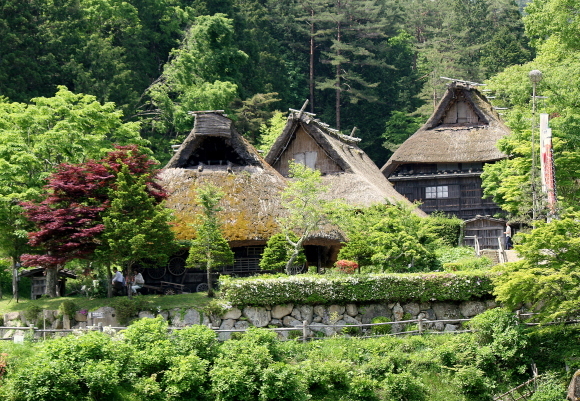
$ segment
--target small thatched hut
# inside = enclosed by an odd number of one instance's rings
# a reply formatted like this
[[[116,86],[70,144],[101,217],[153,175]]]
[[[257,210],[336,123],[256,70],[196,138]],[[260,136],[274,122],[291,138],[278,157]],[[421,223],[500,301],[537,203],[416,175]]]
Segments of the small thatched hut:
[[[445,95],[428,121],[414,134],[403,143],[381,169],[383,173],[394,185],[396,190],[410,200],[422,202],[421,209],[428,213],[440,210],[466,220],[479,215],[494,215],[502,210],[490,200],[482,199],[481,176],[484,164],[491,163],[507,157],[494,146],[499,139],[509,134],[509,129],[504,125],[499,116],[487,99],[475,87],[463,81],[450,83]]]
[[[262,159],[257,152],[234,128],[231,121],[222,112],[196,112],[194,128],[162,171],[160,176],[162,185],[170,193],[166,205],[173,210],[176,220],[174,229],[178,239],[188,240],[194,237],[195,233],[192,226],[201,210],[196,200],[196,188],[205,183],[211,183],[219,187],[225,195],[221,203],[224,235],[235,253],[235,266],[229,267],[235,271],[251,271],[257,268],[260,256],[266,242],[271,236],[279,231],[276,219],[280,211],[280,193],[285,185],[285,179]]]
[[[316,119],[314,114],[295,110],[291,110],[287,123],[282,133],[277,139],[266,157],[266,161],[285,177],[288,173],[289,161],[295,160],[321,172],[324,184],[330,187],[328,196],[333,199],[342,199],[353,205],[368,206],[374,204],[387,202],[393,204],[397,202],[409,203],[407,199],[397,192],[393,186],[381,173],[375,164],[358,145],[360,138],[342,134]]]

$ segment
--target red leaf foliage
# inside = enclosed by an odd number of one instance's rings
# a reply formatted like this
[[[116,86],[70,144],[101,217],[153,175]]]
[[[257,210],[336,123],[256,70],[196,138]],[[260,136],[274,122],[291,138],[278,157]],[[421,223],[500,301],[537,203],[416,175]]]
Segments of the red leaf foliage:
[[[125,164],[132,175],[146,176],[147,192],[158,202],[166,198],[166,193],[155,180],[158,170],[154,169],[155,163],[148,156],[140,151],[137,146],[131,146],[118,146],[115,151],[109,152],[107,156],[99,161],[91,160],[81,164],[61,164],[48,180],[45,198],[41,203],[26,202],[22,204],[26,217],[35,224],[38,230],[29,234],[29,244],[40,249],[45,253],[38,255],[23,255],[22,259],[24,266],[41,266],[48,267],[62,265],[72,259],[89,257],[99,244],[99,236],[103,231],[102,213],[110,206],[109,189],[115,189],[116,175]]]

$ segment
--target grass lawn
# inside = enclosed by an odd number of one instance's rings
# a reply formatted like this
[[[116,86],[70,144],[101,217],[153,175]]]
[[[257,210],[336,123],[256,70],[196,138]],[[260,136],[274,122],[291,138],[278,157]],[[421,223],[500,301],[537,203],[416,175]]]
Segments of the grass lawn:
[[[98,298],[74,297],[46,298],[42,298],[37,300],[21,299],[17,302],[9,296],[4,296],[0,301],[0,315],[9,312],[25,310],[31,303],[43,309],[52,310],[57,310],[59,306],[63,301],[68,300],[75,302],[79,309],[95,310],[104,306],[110,306],[112,301],[119,297],[111,298]],[[193,307],[198,308],[202,308],[208,304],[211,300],[203,291],[198,293],[171,295],[138,295],[153,306],[158,307],[162,310],[169,310],[175,308],[188,308]]]

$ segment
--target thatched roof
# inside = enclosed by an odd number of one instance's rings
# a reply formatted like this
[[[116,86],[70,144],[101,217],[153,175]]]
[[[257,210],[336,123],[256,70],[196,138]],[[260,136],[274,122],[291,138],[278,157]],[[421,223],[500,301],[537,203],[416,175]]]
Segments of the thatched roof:
[[[221,112],[212,111],[191,113],[196,116],[193,130],[182,144],[168,163],[165,168],[190,167],[215,164],[235,166],[264,166],[263,160],[249,143],[235,131],[231,120]]]
[[[373,204],[387,202],[393,204],[397,202],[409,203],[407,199],[397,192],[389,181],[381,173],[375,164],[358,145],[361,139],[341,134],[315,118],[313,114],[299,111],[291,110],[287,123],[282,133],[277,139],[265,159],[270,164],[284,175],[288,172],[288,160],[294,159],[294,152],[299,151],[295,142],[301,141],[303,147],[307,147],[314,152],[318,153],[316,168],[322,172],[323,183],[329,185],[328,197],[332,199],[342,199],[351,204],[362,206],[369,206]]]
[[[285,185],[285,179],[262,159],[257,152],[233,127],[230,120],[221,113],[210,112],[202,114],[197,114],[194,129],[180,147],[174,156],[160,174],[161,184],[170,193],[166,203],[169,208],[173,209],[176,220],[174,227],[178,239],[192,239],[196,233],[191,225],[197,219],[201,209],[197,202],[197,188],[205,183],[211,183],[219,187],[225,194],[220,204],[223,209],[220,213],[225,237],[232,246],[241,246],[268,239],[272,235],[279,231],[276,219],[281,210],[280,193]]]
[[[464,83],[453,82],[449,86],[446,93],[430,118],[419,130],[404,142],[380,170],[388,177],[399,165],[413,163],[447,163],[492,162],[507,157],[494,146],[499,139],[509,134],[509,130],[504,124],[495,110],[485,97],[476,88]]]

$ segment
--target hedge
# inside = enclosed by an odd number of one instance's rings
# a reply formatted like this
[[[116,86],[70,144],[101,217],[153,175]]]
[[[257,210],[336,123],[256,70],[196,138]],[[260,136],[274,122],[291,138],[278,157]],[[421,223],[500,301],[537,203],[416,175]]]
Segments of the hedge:
[[[254,306],[292,303],[309,304],[317,304],[361,302],[446,301],[461,301],[490,296],[493,289],[491,280],[493,273],[485,272],[459,272],[455,273],[378,274],[322,276],[309,274],[290,276],[264,276],[245,278],[232,278],[228,276],[221,276],[220,281],[221,297],[232,305],[239,306],[253,305]]]

